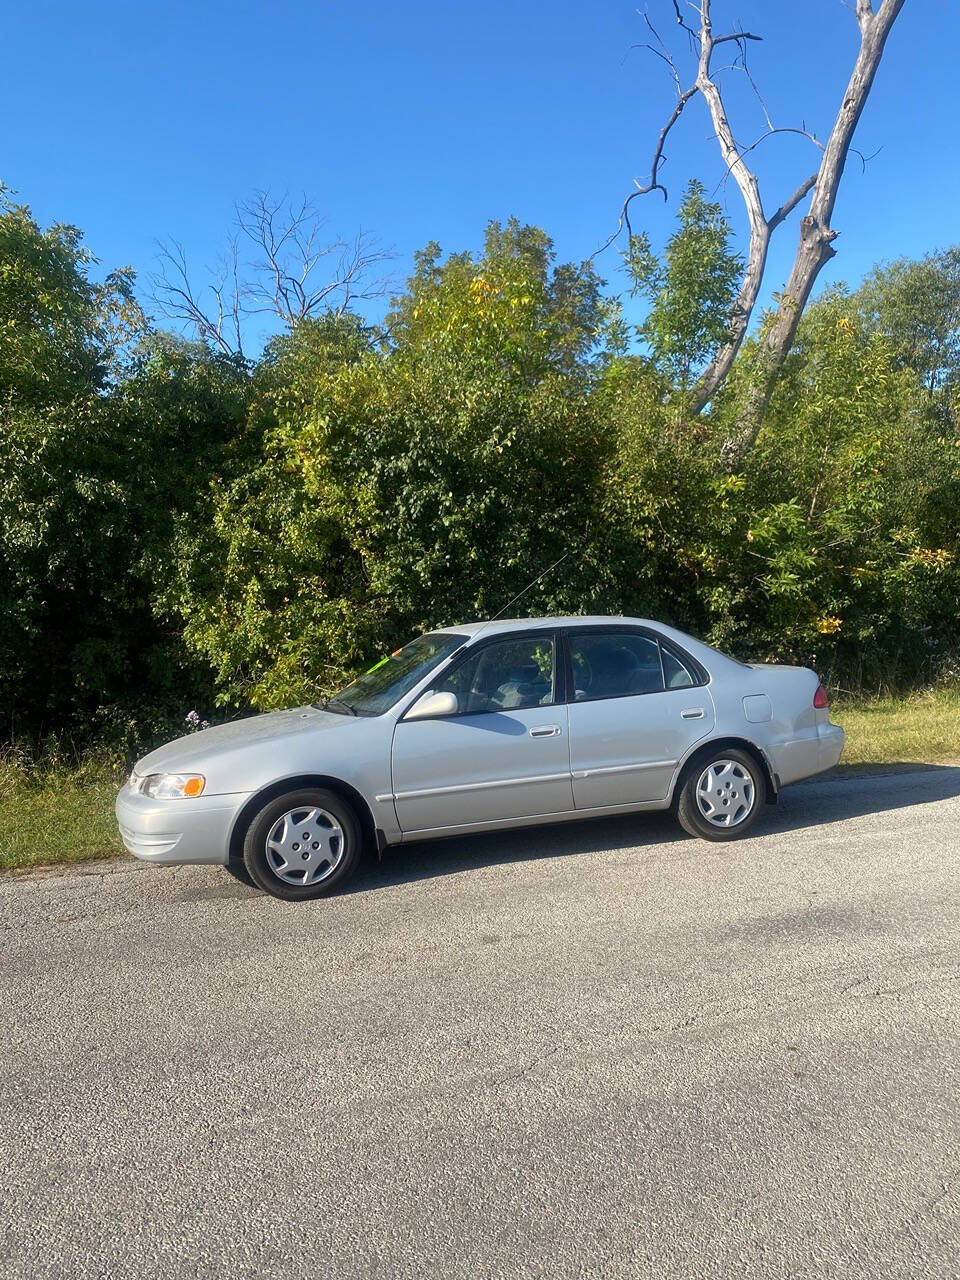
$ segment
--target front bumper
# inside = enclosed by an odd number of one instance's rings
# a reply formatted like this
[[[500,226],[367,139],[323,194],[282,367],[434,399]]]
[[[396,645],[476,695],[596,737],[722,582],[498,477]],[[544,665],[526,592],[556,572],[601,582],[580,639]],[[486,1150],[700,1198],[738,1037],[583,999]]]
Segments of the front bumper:
[[[156,863],[227,864],[230,834],[239,811],[248,797],[246,793],[204,796],[188,799],[157,800],[131,791],[126,785],[116,799],[115,812],[123,843],[130,853],[143,860]]]

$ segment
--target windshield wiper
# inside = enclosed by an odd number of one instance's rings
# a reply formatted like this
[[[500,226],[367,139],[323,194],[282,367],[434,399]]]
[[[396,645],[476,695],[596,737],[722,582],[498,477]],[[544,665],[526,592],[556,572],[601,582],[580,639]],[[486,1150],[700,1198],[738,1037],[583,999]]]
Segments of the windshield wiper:
[[[336,698],[328,698],[322,700],[320,707],[324,710],[333,710],[339,714],[349,714],[356,717],[359,714],[353,706]]]

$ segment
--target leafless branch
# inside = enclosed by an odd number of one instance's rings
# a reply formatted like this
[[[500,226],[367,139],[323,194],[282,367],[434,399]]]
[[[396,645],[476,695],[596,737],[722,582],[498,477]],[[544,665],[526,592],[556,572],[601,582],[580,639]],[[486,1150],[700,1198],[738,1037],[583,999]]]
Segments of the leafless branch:
[[[675,83],[678,96],[682,95],[682,87],[675,61],[669,49],[650,19],[648,13],[645,9],[642,15],[644,21],[655,42],[655,46],[648,43],[643,46],[654,53],[667,63]]]
[[[905,0],[885,0],[876,12],[868,0],[857,0],[857,17],[861,34],[860,48],[839,109],[823,151],[820,167],[813,185],[809,213],[801,219],[799,243],[791,272],[782,294],[772,324],[765,330],[758,352],[757,370],[750,395],[736,431],[723,447],[729,468],[739,468],[754,444],[773,386],[794,339],[799,322],[821,268],[836,254],[832,244],[838,233],[830,226],[845,165],[852,148],[852,138],[870,92],[890,32]]]
[[[771,231],[781,224],[812,189],[817,181],[818,173],[814,172],[801,183],[787,200],[768,218],[768,225]]]
[[[649,178],[644,184],[638,179],[634,180],[635,190],[628,195],[622,205],[616,229],[595,252],[596,256],[610,246],[619,237],[625,225],[631,237],[632,233],[629,217],[629,205],[637,198],[656,190],[662,192],[665,201],[668,197],[667,189],[659,180],[659,171],[665,159],[664,147],[670,132],[682,113],[686,103],[698,92],[695,85],[682,92],[667,123],[663,126],[654,151]]]
[[[772,137],[789,134],[803,137],[807,139],[822,153],[824,149],[823,144],[811,133],[804,128],[785,126],[775,127],[766,130],[752,143],[738,151],[738,156],[741,160],[759,147],[761,143]],[[716,185],[715,192],[726,186],[727,181],[730,176],[730,168],[728,167]]]
[[[648,179],[642,183],[640,179],[634,179],[635,190],[626,197],[621,208],[616,228],[591,257],[599,255],[617,240],[625,227],[632,237],[632,231],[629,218],[629,207],[634,200],[655,190],[660,191],[666,201],[669,194],[659,178],[660,170],[665,160],[664,148],[671,131],[679,119],[687,103],[694,97],[698,90],[696,82],[684,89],[673,57],[669,50],[650,20],[648,14],[644,13],[643,18],[659,47],[644,45],[668,64],[677,89],[677,98],[673,110],[661,130],[654,149]]]
[[[726,43],[733,41],[737,42],[748,41],[761,42],[763,37],[752,33],[746,32],[741,30],[714,37],[713,42],[714,48]]]
[[[699,40],[699,32],[689,25],[689,23],[683,17],[679,0],[672,0],[674,10],[677,24],[684,30],[687,35],[691,48],[697,47]],[[687,0],[688,7],[694,8],[694,6]]]
[[[805,126],[776,126],[748,65],[747,46],[762,37],[742,29],[716,34],[712,26],[711,0],[671,0],[675,21],[685,35],[697,65],[695,82],[686,90],[672,53],[645,12],[642,17],[654,41],[644,46],[668,65],[678,98],[657,139],[647,181],[637,181],[622,205],[616,228],[596,253],[610,247],[625,228],[632,235],[629,212],[632,201],[655,190],[667,194],[660,177],[666,141],[688,102],[699,93],[707,107],[725,166],[725,180],[732,176],[741,193],[749,226],[749,241],[743,280],[731,308],[727,339],[700,378],[692,394],[688,411],[698,415],[710,402],[732,366],[745,337],[759,295],[772,234],[806,196],[812,193],[811,210],[803,225],[813,219],[823,228],[823,254],[836,234],[827,228],[844,162],[851,149],[852,134],[881,57],[884,41],[905,0],[884,0],[876,12],[869,0],[855,0],[862,47],[841,111],[825,144]],[[804,179],[770,217],[765,214],[758,178],[747,159],[765,139],[788,133],[806,138],[822,153],[818,171]],[[743,72],[757,101],[766,126],[765,131],[745,148],[737,144],[717,77],[727,69]],[[738,53],[730,65],[717,69],[712,62],[717,47],[734,43]],[[785,305],[794,312],[793,329],[809,290],[797,307],[789,302],[781,303],[778,323],[786,324]],[[773,360],[778,369],[786,352],[786,348]],[[856,151],[864,165],[867,158]]]
[[[769,131],[773,132],[775,128],[765,101],[750,71],[746,54],[746,46],[741,44],[739,48],[739,66],[748,82],[761,109]]]
[[[211,308],[207,307],[195,293],[190,280],[184,248],[179,241],[158,242],[159,268],[152,278],[154,300],[167,317],[191,326],[199,338],[225,353],[243,355],[239,323],[239,296],[237,286],[235,242],[231,265],[222,264],[213,275],[208,287],[215,300]],[[230,337],[224,330],[228,321],[233,331]],[[234,285],[227,293],[227,284],[231,279]]]
[[[351,239],[323,237],[326,222],[307,199],[274,198],[268,192],[258,192],[235,207],[235,232],[224,259],[207,286],[214,299],[209,308],[191,285],[184,249],[176,242],[160,244],[160,270],[154,279],[154,297],[164,314],[193,328],[197,336],[226,352],[242,355],[243,317],[272,313],[289,326],[326,310],[342,315],[354,302],[383,296],[390,288],[390,279],[380,268],[394,256],[370,232],[361,230]]]

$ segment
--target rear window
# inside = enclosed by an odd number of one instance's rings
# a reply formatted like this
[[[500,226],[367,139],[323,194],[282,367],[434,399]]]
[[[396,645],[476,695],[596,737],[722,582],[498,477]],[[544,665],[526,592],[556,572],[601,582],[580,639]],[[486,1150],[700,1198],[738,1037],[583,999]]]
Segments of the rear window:
[[[698,642],[712,653],[716,654],[728,661],[745,669],[751,669],[749,664],[744,662],[728,653],[720,650],[713,646],[707,645],[702,641]]]
[[[678,655],[665,647],[661,646],[665,684],[667,689],[685,688],[694,686],[697,682],[693,673],[687,665]]]

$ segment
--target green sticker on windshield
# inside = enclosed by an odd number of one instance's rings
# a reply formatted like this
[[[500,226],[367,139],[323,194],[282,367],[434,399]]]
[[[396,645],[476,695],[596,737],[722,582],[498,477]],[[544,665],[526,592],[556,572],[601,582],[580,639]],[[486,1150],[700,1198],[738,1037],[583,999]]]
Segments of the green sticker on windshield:
[[[366,671],[365,674],[370,674],[379,669],[389,661],[389,656],[383,658]]]

